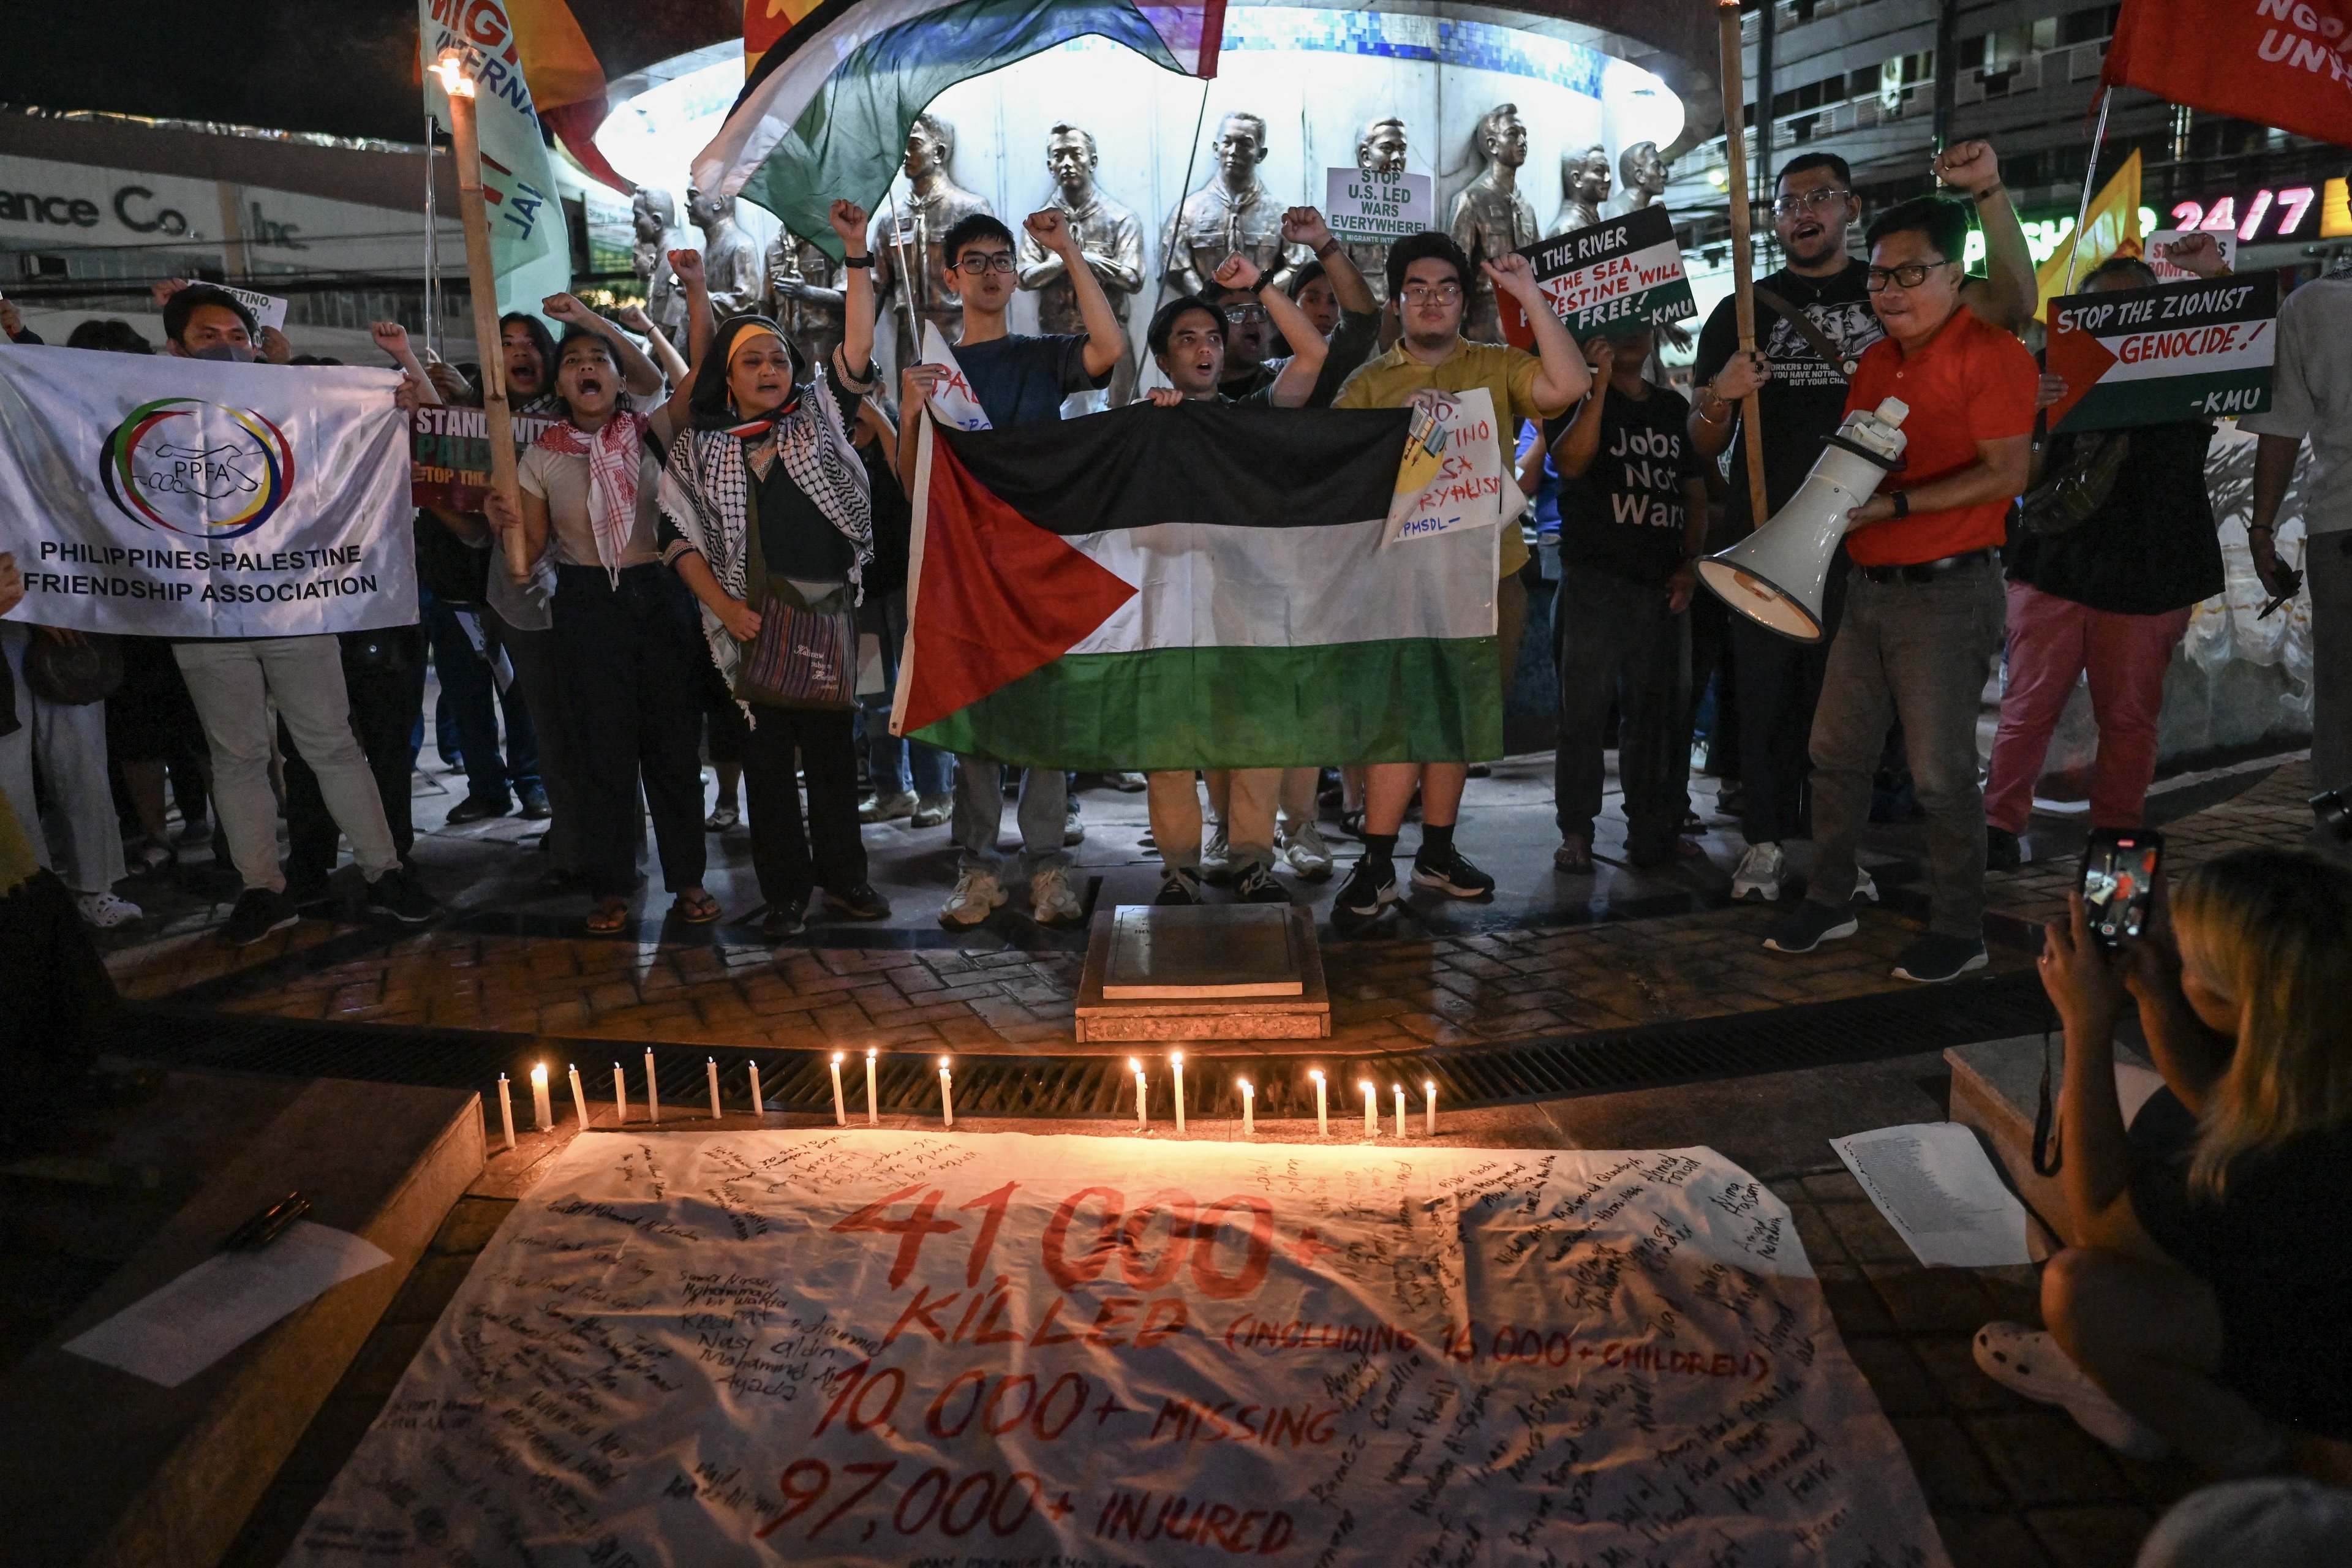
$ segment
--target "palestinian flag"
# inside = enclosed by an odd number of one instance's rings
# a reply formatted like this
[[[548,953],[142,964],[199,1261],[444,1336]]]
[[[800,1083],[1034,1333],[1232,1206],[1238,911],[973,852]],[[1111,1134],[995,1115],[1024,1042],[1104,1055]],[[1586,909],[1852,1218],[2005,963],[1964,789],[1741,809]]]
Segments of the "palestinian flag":
[[[953,752],[1030,766],[1134,771],[1484,759],[1501,753],[1495,534],[1486,528],[1385,542],[1410,411],[1279,411],[1192,403],[1170,410],[1141,405],[1076,420],[1002,431],[953,432],[927,422],[918,472],[909,624],[892,730]]]

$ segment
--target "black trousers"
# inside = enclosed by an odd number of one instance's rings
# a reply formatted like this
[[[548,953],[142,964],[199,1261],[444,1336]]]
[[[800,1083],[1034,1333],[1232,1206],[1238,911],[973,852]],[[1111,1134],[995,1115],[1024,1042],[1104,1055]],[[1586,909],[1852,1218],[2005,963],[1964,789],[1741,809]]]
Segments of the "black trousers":
[[[351,724],[375,781],[394,847],[404,864],[413,846],[410,738],[421,712],[425,689],[424,638],[418,626],[411,626],[341,635],[341,662],[349,697]],[[313,771],[302,758],[281,719],[278,739],[283,756],[289,849],[284,870],[290,885],[312,882],[326,877],[335,866],[341,833],[325,803]]]
[[[815,886],[845,891],[867,880],[867,859],[861,837],[851,710],[794,710],[754,704],[742,757],[754,866],[761,895],[771,907],[802,910]],[[804,829],[796,763],[806,778],[807,811]]]
[[[565,719],[579,742],[583,868],[593,898],[626,896],[634,885],[637,787],[641,780],[667,889],[677,893],[702,884],[706,861],[698,755],[700,668],[705,658],[691,595],[667,566],[649,564],[622,570],[616,587],[603,567],[560,566],[552,609]]]
[[[1661,861],[1672,852],[1685,806],[1689,748],[1686,700],[1690,674],[1688,614],[1670,614],[1664,588],[1642,584],[1591,568],[1565,563],[1555,607],[1563,627],[1559,661],[1559,731],[1555,761],[1557,822],[1562,836],[1590,838],[1602,806],[1607,721],[1613,699],[1619,714],[1616,740],[1628,832],[1628,853],[1640,863]]]

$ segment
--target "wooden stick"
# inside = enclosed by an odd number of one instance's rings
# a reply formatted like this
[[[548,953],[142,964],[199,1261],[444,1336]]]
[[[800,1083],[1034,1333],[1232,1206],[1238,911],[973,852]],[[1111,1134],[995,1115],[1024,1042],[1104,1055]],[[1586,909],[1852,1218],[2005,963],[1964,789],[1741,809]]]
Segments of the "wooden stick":
[[[1751,243],[1751,195],[1748,189],[1744,117],[1745,76],[1738,0],[1718,0],[1722,85],[1727,141],[1727,175],[1735,285],[1735,312],[1739,351],[1743,355],[1756,352]],[[1759,395],[1751,391],[1741,402],[1752,524],[1759,528],[1769,520]]]
[[[474,85],[459,69],[442,73],[451,113],[451,132],[478,358],[481,366],[491,486],[520,514],[517,456],[506,383],[494,271],[482,184]],[[509,530],[502,534],[506,566],[511,581],[520,584],[530,580],[532,564],[520,530]]]

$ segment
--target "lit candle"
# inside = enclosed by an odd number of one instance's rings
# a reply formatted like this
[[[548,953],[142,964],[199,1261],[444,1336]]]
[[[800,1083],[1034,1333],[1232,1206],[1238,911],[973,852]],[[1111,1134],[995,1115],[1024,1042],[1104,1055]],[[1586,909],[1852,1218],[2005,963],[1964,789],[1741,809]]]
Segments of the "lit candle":
[[[1433,1137],[1436,1135],[1436,1118],[1437,1087],[1433,1079],[1428,1079],[1424,1085],[1426,1099],[1425,1120],[1425,1135]]]
[[[510,1152],[516,1145],[509,1076],[501,1072],[499,1081],[499,1100],[503,1132],[504,1148]]]
[[[1406,1136],[1405,1115],[1405,1096],[1401,1084],[1392,1085],[1396,1136],[1402,1139]]]
[[[647,1088],[648,1120],[655,1123],[659,1123],[660,1112],[657,1086],[657,1072],[653,1051],[649,1047],[645,1054],[645,1065]]]
[[[580,1130],[584,1131],[588,1124],[588,1115],[582,1081],[575,1064],[570,1064],[568,1069],[570,1088],[574,1103]]]
[[[1360,1088],[1363,1093],[1365,1133],[1368,1138],[1376,1138],[1378,1134],[1376,1113],[1376,1088],[1370,1080],[1360,1080]]]
[[[752,1112],[756,1117],[764,1118],[765,1111],[764,1100],[756,1061],[746,1061]]]
[[[1248,1079],[1238,1079],[1237,1084],[1243,1098],[1243,1131],[1244,1138],[1254,1138],[1254,1088]]]
[[[707,1058],[707,1076],[710,1104],[710,1113],[713,1120],[719,1119],[723,1115],[719,1076],[714,1058]]]
[[[615,1110],[615,1126],[624,1124],[626,1120],[625,1079],[620,1065],[617,1061],[613,1064]]]
[[[541,1131],[551,1131],[554,1125],[550,1095],[548,1069],[544,1061],[534,1065],[530,1076],[532,1089],[535,1130]]]
[[[878,1126],[878,1116],[877,1089],[877,1049],[870,1047],[866,1056],[866,1105],[869,1126]]]
[[[1136,1089],[1136,1119],[1139,1131],[1147,1127],[1147,1081],[1145,1074],[1137,1058],[1130,1058],[1130,1068],[1134,1075]]]
[[[835,1107],[837,1125],[846,1126],[845,1109],[841,1074],[841,1068],[845,1057],[844,1053],[835,1052],[831,1058],[832,1087]]]
[[[945,1127],[951,1131],[953,1124],[953,1115],[951,1095],[951,1075],[949,1058],[943,1056],[940,1059],[939,1075],[941,1088],[943,1121]]]
[[[1180,1051],[1171,1057],[1174,1089],[1174,1116],[1176,1131],[1181,1136],[1186,1131],[1185,1116],[1183,1068],[1183,1058]]]
[[[1315,1087],[1318,1137],[1328,1137],[1327,1091],[1325,1077],[1321,1070],[1314,1069],[1309,1072]]]

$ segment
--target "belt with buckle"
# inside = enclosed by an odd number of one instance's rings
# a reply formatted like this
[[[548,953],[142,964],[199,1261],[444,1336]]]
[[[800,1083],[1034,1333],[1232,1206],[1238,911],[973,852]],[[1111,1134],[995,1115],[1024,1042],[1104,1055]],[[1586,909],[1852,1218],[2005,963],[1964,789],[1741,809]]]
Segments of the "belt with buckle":
[[[1897,583],[1922,584],[1933,581],[1951,572],[1982,562],[2000,563],[1999,549],[1989,547],[1923,563],[1883,565],[1856,565],[1855,570],[1869,581],[1881,584]]]

